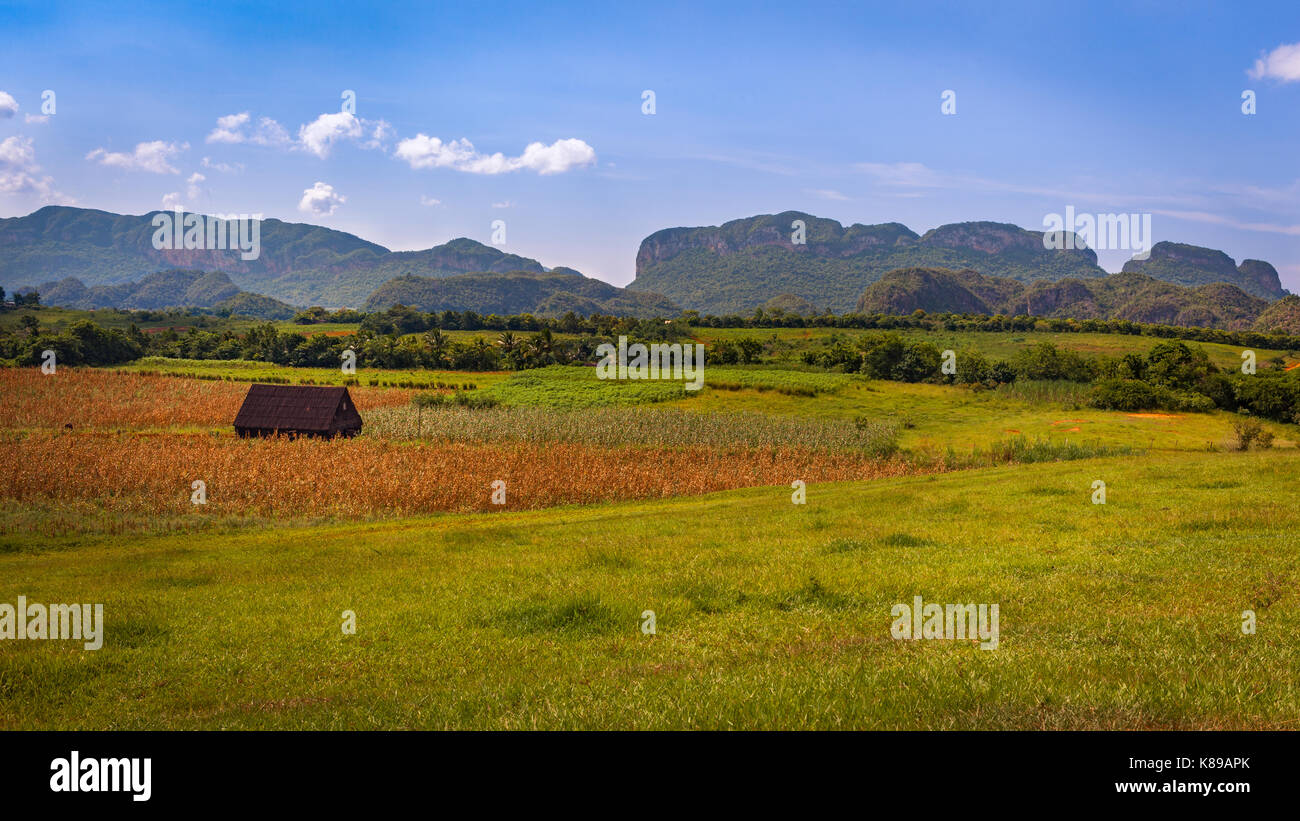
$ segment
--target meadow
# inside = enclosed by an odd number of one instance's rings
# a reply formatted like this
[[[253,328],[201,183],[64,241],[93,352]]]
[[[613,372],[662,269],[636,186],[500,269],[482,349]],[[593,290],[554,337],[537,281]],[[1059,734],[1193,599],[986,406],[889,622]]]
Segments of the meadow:
[[[1300,720],[1300,610],[1297,606],[1300,506],[1292,452],[1175,455],[1151,463],[1122,457],[809,486],[807,505],[791,505],[788,487],[766,487],[675,499],[207,534],[98,537],[0,556],[4,601],[104,602],[107,627],[103,650],[85,653],[68,642],[7,642],[0,654],[0,728],[194,729],[314,728],[637,729],[1293,729]],[[891,606],[917,595],[932,601],[1001,603],[1000,644],[990,652],[969,641],[891,639]],[[1089,503],[1090,483],[1102,477],[1112,490],[1105,507]],[[1258,615],[1258,632],[1243,636],[1241,614],[1249,608]],[[340,631],[344,610],[356,614],[356,634]],[[647,610],[657,617],[653,636],[641,632]]]
[[[1086,384],[1020,381],[994,389],[884,381],[782,365],[709,367],[700,392],[675,383],[597,381],[593,367],[554,366],[513,373],[296,369],[256,362],[148,359],[115,368],[0,369],[0,601],[103,602],[108,626],[103,649],[87,652],[66,641],[0,641],[0,728],[460,728],[1283,729],[1300,723],[1297,575],[1300,567],[1297,425],[1262,421],[1271,449],[1232,453],[1236,413],[1109,412],[1086,406]],[[250,382],[348,385],[366,426],[351,440],[238,439],[230,425]],[[890,637],[891,607],[920,595],[927,601],[999,603],[1002,635],[996,652],[969,640],[906,641]],[[477,404],[416,405],[427,397],[476,397]],[[1247,609],[1259,619],[1254,635],[1240,629]],[[340,629],[344,611],[356,613],[355,635]],[[1061,344],[1091,344],[1084,334],[1061,334]],[[193,504],[193,481],[204,481],[205,504]],[[1097,480],[1106,483],[1106,504],[1094,504]]]

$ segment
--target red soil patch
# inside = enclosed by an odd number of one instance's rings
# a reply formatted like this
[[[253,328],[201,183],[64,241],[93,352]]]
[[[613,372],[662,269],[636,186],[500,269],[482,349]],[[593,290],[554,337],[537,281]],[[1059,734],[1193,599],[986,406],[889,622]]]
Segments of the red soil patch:
[[[1065,420],[1057,420],[1052,423],[1053,426],[1063,424],[1072,424],[1089,423],[1091,420],[1075,419],[1067,419]]]
[[[1009,433],[1017,434],[1021,433],[1021,431],[1017,429],[1005,429],[1004,432]]]
[[[1300,361],[1287,366],[1283,369],[1286,371],[1290,371],[1300,367]]]

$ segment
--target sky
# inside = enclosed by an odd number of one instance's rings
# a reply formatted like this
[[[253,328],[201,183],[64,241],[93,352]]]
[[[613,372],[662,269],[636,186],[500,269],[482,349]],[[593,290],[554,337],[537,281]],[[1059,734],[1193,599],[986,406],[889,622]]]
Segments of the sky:
[[[495,220],[506,224],[502,249],[624,286],[633,279],[638,243],[653,231],[796,209],[849,224],[901,222],[919,233],[946,223],[988,219],[1042,231],[1050,213],[1150,214],[1153,238],[1201,245],[1274,263],[1288,289],[1300,292],[1300,2],[1058,2],[653,3],[184,3],[0,3],[0,217],[21,216],[51,203],[137,214],[171,206],[217,214],[255,214],[346,231],[394,250],[424,249],[463,236],[491,243]],[[1099,250],[1101,266],[1117,271],[1133,250]]]

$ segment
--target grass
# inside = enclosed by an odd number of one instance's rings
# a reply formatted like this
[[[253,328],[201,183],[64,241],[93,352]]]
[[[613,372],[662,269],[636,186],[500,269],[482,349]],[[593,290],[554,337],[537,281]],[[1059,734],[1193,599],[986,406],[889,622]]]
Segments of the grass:
[[[855,377],[836,392],[819,394],[815,399],[759,390],[713,390],[706,386],[699,396],[670,406],[701,413],[750,412],[829,419],[852,419],[861,416],[901,425],[901,446],[915,449],[955,447],[965,449],[986,447],[1012,436],[1079,441],[1096,441],[1143,450],[1204,451],[1210,446],[1223,447],[1229,442],[1237,415],[1221,411],[1207,414],[1132,414],[1088,408],[1073,409],[1074,388],[1065,387],[1053,395],[1049,390],[1027,388],[1023,394],[1013,390],[976,390],[955,386],[860,380]],[[1300,437],[1295,426],[1264,422],[1265,428],[1276,434],[1275,446],[1291,448]]]
[[[7,728],[972,728],[1293,728],[1300,719],[1300,606],[1300,496],[1293,452],[1178,454],[996,468],[941,475],[809,486],[806,506],[791,505],[788,486],[764,487],[693,498],[345,525],[124,539],[85,537],[30,553],[0,554],[0,601],[103,602],[107,623],[104,649],[74,650],[71,642],[6,642],[0,646],[0,727]],[[890,607],[918,595],[932,602],[999,603],[1000,649],[981,651],[973,642],[892,640]],[[1108,505],[1090,504],[1091,482],[1099,477],[1108,484]],[[1241,612],[1257,612],[1258,634],[1242,635]],[[357,614],[356,636],[339,630],[344,609]],[[639,630],[644,610],[656,612],[657,635]]]
[[[691,398],[695,392],[685,390],[685,381],[660,380],[656,381],[599,379],[595,367],[554,366],[517,372],[487,388],[484,394],[506,405],[563,408],[589,408],[649,404]]]

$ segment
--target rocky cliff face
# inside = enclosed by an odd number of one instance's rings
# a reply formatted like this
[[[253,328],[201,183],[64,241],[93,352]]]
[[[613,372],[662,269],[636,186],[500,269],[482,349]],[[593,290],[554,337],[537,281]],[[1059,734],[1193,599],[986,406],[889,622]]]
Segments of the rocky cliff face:
[[[1246,259],[1236,268],[1242,279],[1241,286],[1246,290],[1253,293],[1259,292],[1280,295],[1287,293],[1281,286],[1279,274],[1273,265],[1261,260]],[[1256,285],[1256,290],[1247,286],[1251,284]]]
[[[1122,267],[1124,272],[1141,273],[1169,282],[1186,286],[1197,286],[1220,282],[1234,285],[1247,292],[1266,299],[1278,299],[1286,294],[1272,265],[1258,260],[1244,260],[1240,267],[1225,253],[1219,250],[1179,243],[1164,241],[1155,243],[1147,260],[1130,260]]]

